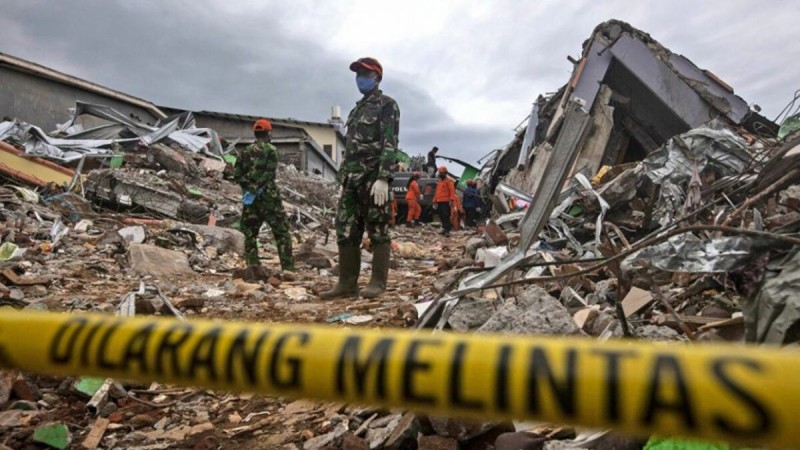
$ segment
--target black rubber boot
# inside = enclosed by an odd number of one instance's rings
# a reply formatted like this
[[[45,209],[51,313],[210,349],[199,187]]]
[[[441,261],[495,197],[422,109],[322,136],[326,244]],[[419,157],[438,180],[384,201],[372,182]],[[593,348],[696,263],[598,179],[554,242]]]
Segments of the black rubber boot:
[[[361,258],[361,249],[358,247],[345,247],[339,246],[339,278],[337,283],[333,289],[319,293],[319,297],[323,299],[331,299],[341,297],[358,297],[358,277],[360,272]]]
[[[390,244],[383,244],[381,245],[373,246],[373,253],[372,272],[371,279],[367,287],[361,293],[362,297],[367,298],[373,298],[378,296],[385,290],[387,282],[390,262]]]

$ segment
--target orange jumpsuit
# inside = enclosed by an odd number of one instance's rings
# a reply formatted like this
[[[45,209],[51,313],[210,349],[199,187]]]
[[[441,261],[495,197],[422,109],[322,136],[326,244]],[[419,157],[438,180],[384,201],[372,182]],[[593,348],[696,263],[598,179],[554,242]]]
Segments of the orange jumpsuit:
[[[408,212],[407,217],[407,222],[410,223],[419,219],[421,215],[422,209],[419,201],[421,194],[418,184],[416,180],[412,180],[409,185],[405,198],[407,203]]]
[[[461,200],[459,196],[455,196],[451,210],[451,217],[450,215],[451,225],[452,229],[457,231],[461,229],[461,217],[463,210]]]
[[[455,201],[457,197],[455,194],[455,186],[452,180],[448,178],[440,178],[437,184],[433,201],[436,203],[439,215],[440,221],[442,225],[444,235],[448,235],[453,226],[452,214],[454,209],[457,209],[450,206],[456,206]]]

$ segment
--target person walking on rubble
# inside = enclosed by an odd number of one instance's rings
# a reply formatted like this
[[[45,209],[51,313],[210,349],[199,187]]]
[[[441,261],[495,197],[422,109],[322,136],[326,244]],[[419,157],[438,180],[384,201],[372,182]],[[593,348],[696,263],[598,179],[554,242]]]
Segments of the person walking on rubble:
[[[465,225],[468,227],[472,227],[476,226],[477,210],[480,204],[480,194],[477,188],[477,184],[475,180],[467,180],[467,188],[463,193],[462,204],[466,214],[465,221]]]
[[[284,212],[279,189],[276,182],[276,173],[279,161],[278,149],[270,143],[272,126],[268,119],[258,119],[253,126],[255,142],[247,147],[238,158],[234,172],[234,180],[239,183],[243,191],[241,229],[245,237],[245,258],[250,270],[260,267],[260,261],[258,257],[257,239],[261,226],[265,221],[269,224],[275,239],[282,270],[294,271],[294,266],[291,239],[288,220]]]
[[[454,205],[456,196],[455,193],[455,186],[453,182],[448,176],[448,172],[446,166],[441,166],[438,170],[438,176],[439,180],[437,184],[433,201],[437,206],[438,212],[442,227],[441,235],[449,236],[452,228],[451,215],[451,210]]]
[[[414,173],[410,178],[407,187],[407,191],[405,197],[408,210],[406,224],[411,227],[419,226],[419,220],[421,216],[422,208],[420,204],[422,197],[417,181],[420,177],[420,173]]]
[[[427,154],[427,160],[425,166],[425,170],[430,178],[433,176],[437,169],[436,162],[436,155],[438,151],[438,147],[434,146]]]
[[[356,84],[363,97],[348,115],[344,159],[337,177],[342,184],[335,223],[339,250],[339,274],[337,284],[330,290],[320,293],[320,298],[327,299],[346,296],[359,296],[358,279],[360,270],[361,242],[365,228],[369,236],[373,252],[371,281],[361,293],[364,298],[377,297],[385,290],[389,271],[391,239],[388,230],[390,216],[389,189],[398,148],[399,108],[393,99],[383,94],[379,87],[383,73],[382,65],[374,58],[364,57],[350,64],[350,70],[356,73]]]

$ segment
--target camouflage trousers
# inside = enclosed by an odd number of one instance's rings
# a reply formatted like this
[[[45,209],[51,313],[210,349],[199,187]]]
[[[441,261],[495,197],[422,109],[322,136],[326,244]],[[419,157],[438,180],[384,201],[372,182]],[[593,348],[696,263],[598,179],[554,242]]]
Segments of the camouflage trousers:
[[[373,245],[390,244],[391,240],[388,230],[391,214],[391,196],[383,206],[377,206],[374,202],[370,193],[374,179],[363,174],[350,174],[345,182],[343,193],[339,200],[335,225],[337,236],[337,242],[339,246],[360,246],[365,229]]]
[[[292,242],[289,229],[289,223],[282,206],[280,198],[275,198],[265,195],[256,199],[254,203],[243,207],[241,230],[245,237],[245,258],[248,265],[255,266],[260,265],[258,254],[257,240],[260,228],[264,222],[268,223],[275,239],[282,270],[294,270],[294,264],[292,250]]]

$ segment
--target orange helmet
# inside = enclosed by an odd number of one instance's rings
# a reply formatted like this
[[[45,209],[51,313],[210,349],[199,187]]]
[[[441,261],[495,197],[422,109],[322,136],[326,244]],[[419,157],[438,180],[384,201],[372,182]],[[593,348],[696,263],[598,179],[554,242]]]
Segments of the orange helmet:
[[[447,173],[447,169],[446,166],[441,166],[438,168],[438,172],[441,173]]]
[[[357,72],[359,68],[362,68],[376,72],[381,80],[383,72],[382,66],[377,59],[370,57],[363,57],[354,62],[350,64],[350,71]]]
[[[253,131],[257,132],[270,131],[272,130],[272,126],[269,120],[265,119],[261,118],[263,119],[259,119],[254,123],[253,127]]]

